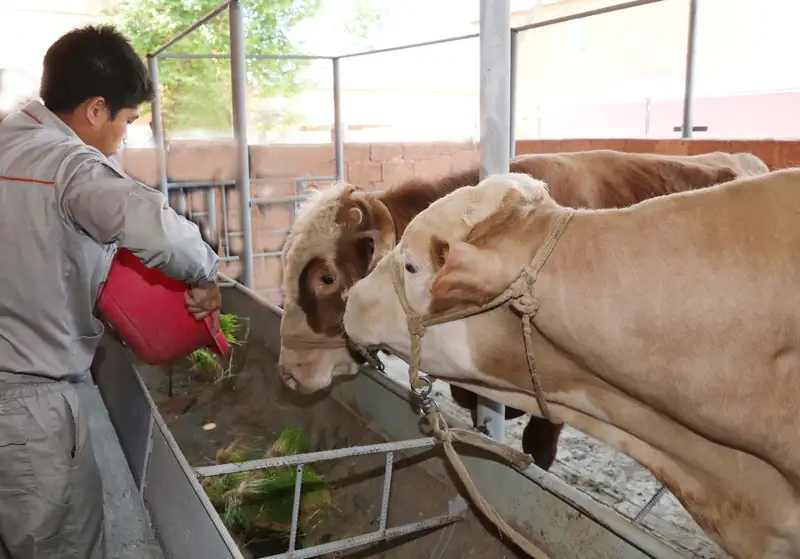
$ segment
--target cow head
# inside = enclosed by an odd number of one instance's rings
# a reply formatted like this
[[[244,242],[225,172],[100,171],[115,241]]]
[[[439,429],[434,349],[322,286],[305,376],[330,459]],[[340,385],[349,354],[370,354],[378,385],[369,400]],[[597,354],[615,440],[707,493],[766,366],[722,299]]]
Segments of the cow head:
[[[380,200],[348,184],[341,182],[318,192],[301,207],[282,251],[284,309],[281,324],[281,348],[279,360],[282,380],[291,388],[303,392],[311,392],[327,387],[335,376],[355,374],[363,359],[345,345],[345,333],[342,323],[347,290],[373,268],[375,264],[397,241],[392,216]]]
[[[395,290],[391,271],[395,258],[402,267],[405,295],[412,310],[424,316],[485,303],[506,289],[524,265],[529,262],[536,247],[521,243],[519,235],[507,235],[508,231],[531,213],[558,206],[550,198],[545,183],[523,174],[510,173],[489,177],[476,186],[459,189],[437,201],[411,221],[401,241],[369,274],[350,289],[344,316],[344,329],[352,339],[367,346],[387,346],[397,355],[407,357],[410,351],[410,338],[405,315]],[[422,345],[422,368],[429,371],[459,373],[455,376],[476,374],[471,362],[464,321],[454,321],[429,328]]]

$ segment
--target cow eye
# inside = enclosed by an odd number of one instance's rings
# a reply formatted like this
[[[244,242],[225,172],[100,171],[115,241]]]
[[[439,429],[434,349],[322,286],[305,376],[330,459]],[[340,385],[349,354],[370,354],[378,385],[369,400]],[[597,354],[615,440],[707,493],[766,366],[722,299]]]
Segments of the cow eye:
[[[417,273],[418,269],[415,265],[409,262],[405,264],[405,269],[408,273],[413,274]]]
[[[329,286],[334,284],[335,282],[335,278],[333,274],[324,274],[320,276],[320,280],[324,285]]]

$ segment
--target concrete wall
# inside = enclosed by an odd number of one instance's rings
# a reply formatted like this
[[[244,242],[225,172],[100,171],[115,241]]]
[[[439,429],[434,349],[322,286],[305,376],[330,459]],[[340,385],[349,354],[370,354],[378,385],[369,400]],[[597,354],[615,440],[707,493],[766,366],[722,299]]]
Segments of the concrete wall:
[[[345,171],[347,180],[366,189],[384,189],[415,176],[436,176],[465,169],[479,163],[479,150],[476,144],[438,143],[375,143],[345,145]],[[570,140],[523,140],[517,142],[517,154],[546,153],[607,148],[621,151],[672,154],[693,154],[713,151],[750,152],[760,157],[773,169],[800,165],[800,141],[750,140],[729,141],[711,140],[574,139]],[[272,145],[251,147],[251,196],[263,198],[296,194],[297,178],[317,176],[333,176],[335,172],[334,151],[331,145]],[[171,181],[213,181],[218,183],[235,180],[235,147],[230,143],[192,142],[172,142],[168,156],[168,174]],[[253,244],[255,253],[279,251],[292,224],[294,204],[263,205],[252,211]],[[255,290],[277,305],[282,301],[280,290],[281,272],[280,259],[274,255],[254,259]],[[152,186],[158,185],[155,152],[150,149],[126,149],[122,159],[126,171],[132,176]],[[231,254],[236,255],[241,249],[240,199],[235,188],[229,187],[226,200],[228,229],[231,234]],[[205,211],[205,192],[196,188],[187,198],[193,211]],[[216,189],[216,212],[218,229],[223,231],[222,190]],[[227,262],[222,267],[223,273],[235,277],[238,272],[238,262]],[[309,186],[324,186],[331,181],[309,181]]]

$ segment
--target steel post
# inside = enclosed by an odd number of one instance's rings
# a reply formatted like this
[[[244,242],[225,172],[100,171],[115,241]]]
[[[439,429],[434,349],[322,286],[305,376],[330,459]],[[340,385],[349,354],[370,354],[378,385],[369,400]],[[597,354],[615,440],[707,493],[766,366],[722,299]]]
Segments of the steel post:
[[[234,127],[237,149],[238,166],[237,171],[237,183],[240,193],[241,226],[243,234],[243,248],[240,259],[242,267],[241,274],[241,282],[247,287],[252,289],[254,285],[252,234],[250,191],[249,148],[248,144],[246,114],[246,79],[245,36],[243,10],[240,0],[233,0],[229,5],[230,23],[231,69]]]
[[[683,103],[683,114],[681,130],[681,137],[687,139],[692,137],[693,117],[693,89],[695,62],[696,32],[697,26],[697,0],[690,0],[689,11],[689,19],[687,39],[686,64],[685,73],[685,87]]]
[[[510,135],[511,101],[510,65],[511,59],[510,0],[480,0],[480,148],[481,152],[480,175],[481,179],[493,174],[508,172],[509,166],[511,139]],[[491,437],[502,442],[504,438],[505,406],[479,396],[477,411],[478,426],[484,426]]]
[[[514,157],[516,150],[516,104],[518,61],[518,50],[519,34],[516,30],[512,29],[510,39],[509,90],[510,88],[509,111],[510,115],[509,122],[509,157]]]
[[[343,126],[341,115],[341,94],[340,71],[340,58],[332,58],[333,80],[333,106],[334,112],[333,135],[336,171],[336,180],[344,180],[344,149]]]
[[[153,100],[151,104],[152,122],[152,129],[155,146],[160,189],[169,202],[165,147],[160,92],[160,85],[158,63],[158,57],[153,55],[148,55],[147,59],[149,71],[154,92]]]

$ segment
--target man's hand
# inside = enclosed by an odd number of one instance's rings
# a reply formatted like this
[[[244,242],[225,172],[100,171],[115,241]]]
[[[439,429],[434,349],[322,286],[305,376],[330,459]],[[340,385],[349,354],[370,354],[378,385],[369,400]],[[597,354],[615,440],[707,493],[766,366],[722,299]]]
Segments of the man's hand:
[[[212,333],[215,334],[219,331],[220,323],[221,293],[217,282],[200,285],[196,285],[185,293],[185,302],[190,313],[197,320],[201,320],[210,315],[212,318]]]

